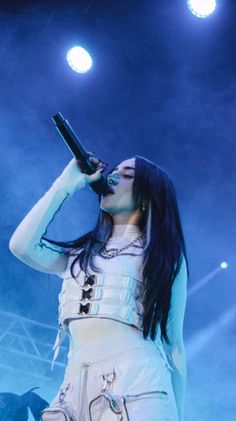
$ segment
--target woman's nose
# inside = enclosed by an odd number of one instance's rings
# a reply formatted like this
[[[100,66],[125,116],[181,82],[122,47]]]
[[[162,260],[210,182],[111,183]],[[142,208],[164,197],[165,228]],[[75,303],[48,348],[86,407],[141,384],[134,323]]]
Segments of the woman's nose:
[[[114,185],[118,184],[120,177],[119,173],[111,173],[113,174],[108,174],[107,176],[107,180],[108,184]]]

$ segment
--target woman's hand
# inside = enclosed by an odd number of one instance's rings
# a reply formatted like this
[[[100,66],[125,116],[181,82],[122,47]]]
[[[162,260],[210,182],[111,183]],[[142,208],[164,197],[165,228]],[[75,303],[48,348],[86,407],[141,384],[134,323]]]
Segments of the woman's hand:
[[[75,191],[76,191],[82,188],[87,184],[89,185],[94,182],[100,180],[102,173],[105,169],[107,164],[106,164],[92,156],[91,155],[90,159],[95,165],[97,168],[96,172],[90,175],[83,173],[80,168],[78,161],[74,158],[71,160],[62,173],[53,184],[56,189],[61,189],[65,190],[68,194],[73,195]]]
[[[85,175],[87,184],[91,184],[94,182],[98,181],[101,177],[102,173],[105,169],[107,165],[107,164],[97,159],[92,156],[91,155],[90,159],[94,165],[98,167],[97,168],[96,172],[90,175],[86,174]]]

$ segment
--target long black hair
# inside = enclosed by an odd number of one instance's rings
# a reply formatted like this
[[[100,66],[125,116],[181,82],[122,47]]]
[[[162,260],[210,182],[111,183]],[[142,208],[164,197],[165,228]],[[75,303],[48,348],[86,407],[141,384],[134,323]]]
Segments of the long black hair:
[[[145,239],[142,273],[144,282],[143,305],[144,312],[143,317],[143,338],[150,336],[153,341],[156,335],[157,327],[160,323],[162,337],[169,343],[167,332],[167,322],[170,306],[172,285],[179,271],[183,258],[187,261],[185,244],[174,186],[168,174],[159,166],[142,156],[135,155],[135,177],[133,187],[133,197],[135,208],[142,208],[142,216],[139,225]],[[71,265],[71,275],[75,277],[74,271],[75,263],[78,261],[82,270],[87,274],[89,266],[95,272],[100,270],[93,264],[94,256],[102,250],[111,236],[113,227],[113,219],[107,212],[100,210],[94,229],[76,240],[69,242],[59,242],[46,240],[66,248],[81,249],[80,253],[76,256]]]

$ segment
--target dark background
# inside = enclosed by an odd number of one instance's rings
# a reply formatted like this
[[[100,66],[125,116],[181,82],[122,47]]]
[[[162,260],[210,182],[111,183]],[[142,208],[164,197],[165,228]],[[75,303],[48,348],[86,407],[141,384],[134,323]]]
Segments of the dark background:
[[[54,129],[50,116],[60,111],[69,121],[86,147],[111,165],[137,154],[143,155],[164,167],[172,177],[176,187],[186,239],[190,269],[189,289],[219,266],[223,259],[229,263],[228,270],[220,270],[208,283],[189,298],[185,320],[185,339],[189,363],[186,420],[213,420],[217,419],[232,420],[234,400],[232,394],[235,366],[232,359],[236,349],[235,329],[233,323],[236,317],[235,298],[235,219],[236,149],[235,145],[236,67],[235,41],[236,37],[236,1],[219,1],[216,11],[206,19],[199,19],[191,14],[184,0],[54,1],[0,2],[0,43],[1,147],[0,159],[1,169],[1,282],[0,301],[2,310],[57,326],[57,296],[61,283],[59,278],[34,271],[16,260],[8,250],[9,238],[21,219],[50,186],[72,157]],[[77,193],[61,210],[49,230],[50,237],[63,240],[73,239],[91,228],[95,222],[98,208],[96,195],[89,190]],[[76,44],[88,49],[94,60],[93,68],[87,73],[80,75],[69,69],[65,58],[67,50]],[[9,372],[3,368],[5,391],[23,391],[35,384],[32,378],[14,382]],[[58,386],[52,380],[46,398],[50,399]],[[226,396],[222,401],[222,386]]]

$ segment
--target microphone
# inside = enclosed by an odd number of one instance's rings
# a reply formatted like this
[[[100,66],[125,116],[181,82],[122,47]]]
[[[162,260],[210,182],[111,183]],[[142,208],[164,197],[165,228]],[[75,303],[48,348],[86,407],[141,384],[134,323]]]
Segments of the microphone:
[[[93,174],[97,170],[97,166],[90,160],[90,154],[86,151],[73,130],[68,121],[64,118],[60,112],[55,115],[51,117],[54,123],[57,130],[68,147],[78,162],[81,171],[89,175]],[[100,179],[90,184],[91,189],[99,195],[104,195],[114,192],[112,188],[108,183],[106,178],[102,175]]]

